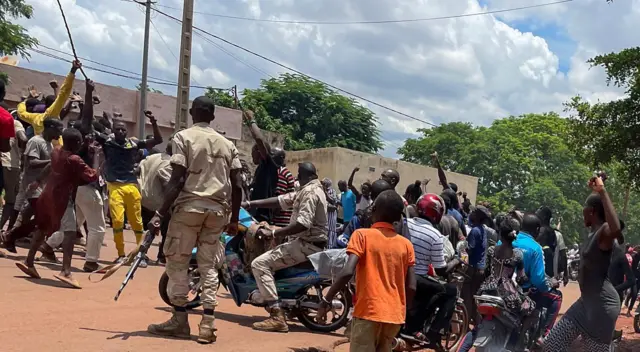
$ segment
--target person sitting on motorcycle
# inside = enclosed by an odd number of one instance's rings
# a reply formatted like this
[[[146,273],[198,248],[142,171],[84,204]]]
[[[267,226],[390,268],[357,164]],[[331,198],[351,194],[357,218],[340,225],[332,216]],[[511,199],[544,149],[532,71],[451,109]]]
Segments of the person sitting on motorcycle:
[[[544,325],[544,336],[548,335],[555,322],[561,307],[562,301],[562,293],[556,289],[560,285],[556,279],[548,278],[545,274],[545,268],[544,255],[542,247],[536,240],[541,224],[540,220],[535,214],[529,213],[525,213],[521,218],[521,229],[517,235],[512,247],[522,250],[524,254],[524,267],[525,273],[529,280],[521,285],[524,291],[532,289],[529,295],[540,309],[543,307],[547,309],[547,314]]]
[[[512,312],[519,315],[524,318],[530,314],[535,308],[535,303],[528,297],[524,293],[520,287],[511,280],[515,272],[517,284],[526,282],[527,278],[525,273],[523,260],[524,254],[522,250],[514,247],[513,243],[519,230],[520,226],[517,220],[509,216],[504,216],[499,219],[498,228],[501,244],[489,247],[487,251],[487,268],[488,276],[481,285],[477,294],[480,295],[484,294],[501,297],[504,301],[507,308]],[[463,339],[457,352],[468,351],[471,349],[476,338],[478,324]]]
[[[251,264],[252,271],[261,295],[265,300],[270,316],[267,320],[253,324],[253,329],[265,331],[288,332],[288,328],[283,311],[279,306],[277,290],[274,279],[274,272],[307,261],[307,256],[322,251],[327,243],[327,202],[324,190],[318,178],[315,166],[311,163],[307,162],[298,164],[298,180],[301,186],[298,191],[260,201],[244,203],[250,206],[255,205],[262,207],[273,207],[279,203],[281,208],[292,208],[291,225],[273,230],[262,228],[257,231],[256,236],[266,238],[285,238],[289,236],[296,237],[291,241],[284,243],[256,258]]]
[[[416,261],[415,267],[417,282],[417,292],[412,306],[408,308],[404,333],[422,341],[428,340],[433,344],[439,345],[441,340],[440,331],[448,329],[449,323],[454,312],[457,296],[457,289],[455,285],[442,284],[436,279],[429,276],[430,266],[434,268],[437,275],[445,276],[455,268],[460,262],[456,257],[448,262],[445,259],[445,245],[449,240],[435,227],[441,220],[445,212],[444,200],[436,194],[425,194],[419,198],[415,205],[416,211],[418,216],[407,220],[410,237],[415,253]],[[435,307],[440,308],[427,336],[421,333],[426,320],[432,315]],[[453,251],[452,245],[448,243],[449,248]]]
[[[373,182],[370,189],[370,195],[372,203],[366,209],[357,210],[355,214],[349,222],[344,228],[342,234],[338,236],[337,245],[338,248],[346,248],[349,242],[351,236],[358,228],[369,228],[373,224],[372,219],[372,207],[373,203],[379,194],[386,190],[393,189],[393,187],[385,180],[380,179]]]

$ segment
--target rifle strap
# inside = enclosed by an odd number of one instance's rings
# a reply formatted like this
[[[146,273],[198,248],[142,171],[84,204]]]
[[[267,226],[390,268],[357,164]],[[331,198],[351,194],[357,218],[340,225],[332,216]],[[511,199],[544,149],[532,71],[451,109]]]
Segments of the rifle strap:
[[[108,278],[118,271],[122,266],[127,265],[131,265],[134,261],[136,256],[140,250],[141,246],[139,244],[136,248],[127,255],[125,260],[124,260],[119,263],[109,265],[99,269],[89,274],[89,281],[95,283],[100,282]],[[103,275],[101,277],[94,281],[91,276],[97,274]]]

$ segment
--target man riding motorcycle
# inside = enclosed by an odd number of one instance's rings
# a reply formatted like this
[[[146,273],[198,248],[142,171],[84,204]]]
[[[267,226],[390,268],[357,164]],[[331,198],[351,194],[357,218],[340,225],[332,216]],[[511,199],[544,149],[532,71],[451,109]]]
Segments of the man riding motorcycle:
[[[524,265],[525,273],[529,280],[521,285],[525,292],[530,289],[535,289],[530,292],[529,296],[536,303],[536,307],[541,308],[543,307],[547,309],[547,314],[544,326],[544,337],[548,334],[553,326],[558,315],[562,302],[562,293],[556,289],[559,285],[558,281],[554,279],[549,279],[545,274],[544,254],[541,246],[536,240],[541,225],[540,220],[535,214],[525,214],[522,218],[521,228],[512,247],[521,249],[524,254]]]
[[[459,264],[459,260],[454,258],[448,262],[445,261],[445,241],[450,241],[438,231],[435,227],[441,220],[445,212],[445,205],[443,199],[435,194],[425,194],[419,198],[415,206],[418,216],[407,220],[410,238],[415,250],[417,289],[413,306],[408,309],[404,333],[422,341],[428,340],[433,344],[439,345],[441,340],[441,331],[447,329],[455,308],[457,296],[457,289],[455,285],[442,284],[428,274],[432,266],[438,276],[445,276],[452,271]],[[427,337],[421,332],[427,318],[431,316],[435,307],[440,307],[435,320],[431,326]]]
[[[264,228],[259,229],[256,234],[257,237],[268,238],[272,237],[279,238],[296,237],[292,240],[282,244],[256,258],[251,264],[252,271],[261,295],[265,300],[270,316],[267,320],[253,324],[253,329],[265,331],[288,332],[288,327],[286,323],[284,313],[279,305],[277,291],[274,279],[274,271],[294,266],[308,260],[306,256],[322,251],[327,244],[327,202],[323,188],[318,178],[315,166],[311,162],[299,163],[298,174],[298,180],[301,186],[297,191],[268,199],[243,203],[248,206],[257,206],[261,208],[269,208],[280,207],[284,209],[292,209],[291,223],[287,226],[273,230]]]

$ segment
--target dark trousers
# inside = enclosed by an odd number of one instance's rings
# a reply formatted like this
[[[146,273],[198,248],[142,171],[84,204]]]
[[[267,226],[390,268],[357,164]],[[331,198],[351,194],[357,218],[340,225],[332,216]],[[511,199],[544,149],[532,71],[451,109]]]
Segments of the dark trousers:
[[[465,279],[463,286],[462,296],[466,307],[469,314],[470,319],[477,323],[477,308],[474,296],[477,292],[485,278],[485,273],[484,269],[477,269],[472,267],[468,267],[467,272],[469,279]]]
[[[412,335],[422,330],[425,322],[433,313],[436,307],[440,308],[429,331],[438,331],[448,328],[450,321],[454,311],[457,297],[457,290],[455,286],[447,284],[443,285],[433,279],[417,276],[417,288],[412,307],[408,309],[405,328],[405,332]]]
[[[34,215],[28,218],[22,218],[20,225],[15,227],[8,232],[6,236],[7,243],[11,245],[11,246],[15,246],[16,240],[29,236],[36,228],[35,213],[37,198],[28,199],[29,205]]]
[[[638,291],[640,288],[640,279],[638,276],[636,279],[636,285],[632,286],[629,294],[626,298],[626,303],[628,307],[628,311],[630,312],[633,308],[635,304],[638,295]]]
[[[162,238],[159,247],[158,255],[158,259],[164,258],[164,246],[166,239],[169,224],[170,220],[170,215],[168,215],[163,218],[161,223],[160,230]],[[148,229],[148,224],[151,220],[155,214],[155,211],[152,211],[143,207],[141,209],[141,215],[143,224],[143,228],[146,232]]]
[[[545,308],[547,309],[545,321],[544,325],[545,329],[545,336],[550,332],[556,320],[560,310],[562,303],[562,294],[559,290],[553,289],[551,291],[543,293],[544,292],[537,291],[530,293],[529,297],[536,303],[536,307]]]

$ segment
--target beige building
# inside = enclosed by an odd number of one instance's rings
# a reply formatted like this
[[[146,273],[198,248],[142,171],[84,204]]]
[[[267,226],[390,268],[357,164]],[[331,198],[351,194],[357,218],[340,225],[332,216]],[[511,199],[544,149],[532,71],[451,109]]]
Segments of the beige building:
[[[94,112],[97,117],[102,116],[103,111],[123,114],[118,120],[125,122],[130,136],[138,135],[138,121],[140,98],[140,93],[136,90],[127,89],[120,87],[107,85],[96,82],[94,95],[100,96],[101,103],[95,106]],[[56,80],[60,86],[66,77],[51,73],[33,70],[7,65],[1,65],[0,70],[8,75],[10,79],[10,83],[7,87],[5,102],[10,108],[15,108],[27,93],[27,87],[33,85],[44,95],[54,94],[49,85],[50,80]],[[216,106],[216,118],[210,125],[235,143],[240,153],[240,157],[246,160],[250,167],[252,167],[250,152],[253,140],[247,127],[242,124],[242,113],[238,110]],[[147,109],[152,110],[156,118],[166,144],[169,136],[173,133],[175,125],[176,97],[172,96],[148,92]],[[282,147],[284,139],[278,134],[265,131],[265,135],[271,145]],[[78,92],[84,99],[85,85],[84,80],[76,79],[72,90]],[[69,112],[67,119],[73,120],[78,117],[78,110]],[[147,134],[152,134],[152,129],[150,124],[147,120],[145,128]],[[83,77],[78,73],[75,78]],[[190,117],[187,124],[191,125]]]
[[[354,184],[359,185],[366,181],[373,181],[379,179],[382,172],[388,168],[396,169],[400,175],[400,181],[396,190],[403,195],[407,186],[419,180],[431,179],[427,187],[427,192],[439,193],[443,190],[438,181],[437,169],[420,165],[380,156],[337,147],[299,151],[288,151],[286,160],[289,168],[295,176],[297,169],[297,163],[308,161],[315,164],[320,178],[329,177],[336,188],[339,180],[347,181],[354,167],[359,167],[360,171],[355,175]],[[475,204],[477,193],[478,178],[453,172],[447,172],[447,181],[457,183],[459,191],[467,192],[472,204]]]

